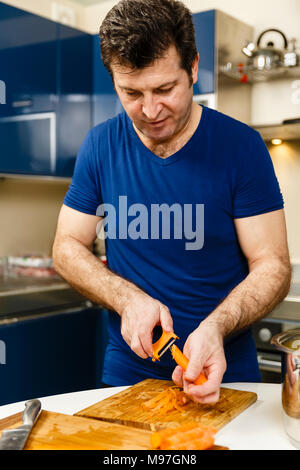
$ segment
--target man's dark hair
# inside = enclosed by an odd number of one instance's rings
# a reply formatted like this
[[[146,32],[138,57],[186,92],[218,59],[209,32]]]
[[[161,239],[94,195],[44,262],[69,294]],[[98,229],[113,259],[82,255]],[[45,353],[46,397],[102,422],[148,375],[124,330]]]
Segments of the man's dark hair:
[[[104,64],[112,76],[111,63],[115,63],[131,67],[133,69],[141,69],[152,64],[156,60],[163,57],[170,46],[174,44],[181,59],[181,67],[187,71],[190,78],[191,76],[192,64],[197,54],[192,14],[182,2],[174,0],[122,0],[109,11],[100,28],[100,34],[101,56]]]

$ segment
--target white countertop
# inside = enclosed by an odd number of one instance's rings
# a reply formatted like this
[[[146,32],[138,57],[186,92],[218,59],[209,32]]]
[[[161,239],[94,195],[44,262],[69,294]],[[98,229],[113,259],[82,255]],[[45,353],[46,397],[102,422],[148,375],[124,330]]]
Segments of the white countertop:
[[[232,383],[221,385],[224,387],[254,392],[258,395],[257,401],[235,418],[217,433],[216,438],[216,444],[229,447],[230,450],[297,450],[288,439],[283,426],[281,411],[281,384],[247,383]],[[128,387],[115,387],[84,391],[39,398],[44,410],[68,414],[70,415],[127,388]],[[0,406],[0,419],[7,417],[18,412],[23,411],[25,401],[16,403]]]

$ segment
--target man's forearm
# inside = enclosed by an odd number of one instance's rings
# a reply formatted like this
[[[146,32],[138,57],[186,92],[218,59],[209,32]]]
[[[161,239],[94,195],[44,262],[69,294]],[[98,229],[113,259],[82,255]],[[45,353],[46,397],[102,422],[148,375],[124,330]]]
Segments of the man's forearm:
[[[55,269],[70,285],[84,296],[93,302],[102,306],[120,313],[123,306],[131,295],[140,290],[137,286],[109,270],[90,250],[77,240],[70,237],[66,240],[58,240],[54,243],[53,250],[53,260]]]
[[[278,305],[285,297],[289,291],[291,276],[290,262],[277,259],[270,259],[268,260],[258,261],[252,266],[249,274],[240,284],[236,286],[217,308],[204,320],[204,322],[217,324],[219,330],[223,338],[249,326],[254,322],[264,317]]]

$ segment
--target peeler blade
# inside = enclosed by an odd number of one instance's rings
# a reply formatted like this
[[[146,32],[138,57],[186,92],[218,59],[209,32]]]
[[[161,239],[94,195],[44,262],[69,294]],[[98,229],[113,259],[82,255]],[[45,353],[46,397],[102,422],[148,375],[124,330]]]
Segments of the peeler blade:
[[[169,343],[163,350],[158,353],[158,357],[161,358],[164,353],[172,346],[176,339],[174,337]]]
[[[176,339],[179,339],[177,335],[174,334],[176,333],[170,332],[166,332],[163,330],[162,334],[158,341],[157,342],[153,344],[153,354],[152,361],[160,360],[160,357],[172,346]]]

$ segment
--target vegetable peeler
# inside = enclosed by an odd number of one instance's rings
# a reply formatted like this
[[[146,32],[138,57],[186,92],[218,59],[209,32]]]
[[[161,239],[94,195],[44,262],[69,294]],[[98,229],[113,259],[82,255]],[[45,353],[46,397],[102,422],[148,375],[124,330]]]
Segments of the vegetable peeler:
[[[156,341],[153,345],[153,354],[152,361],[160,360],[160,357],[172,346],[176,339],[180,338],[172,332],[167,332],[163,330],[162,334],[158,341]]]
[[[152,361],[160,360],[160,358],[167,350],[171,348],[171,353],[173,358],[177,364],[181,366],[186,371],[189,362],[186,356],[178,349],[176,345],[174,345],[175,340],[180,338],[173,332],[166,332],[163,330],[162,334],[158,341],[153,344],[153,354]],[[201,372],[199,376],[194,382],[196,385],[200,385],[204,384],[207,380],[206,376]]]

